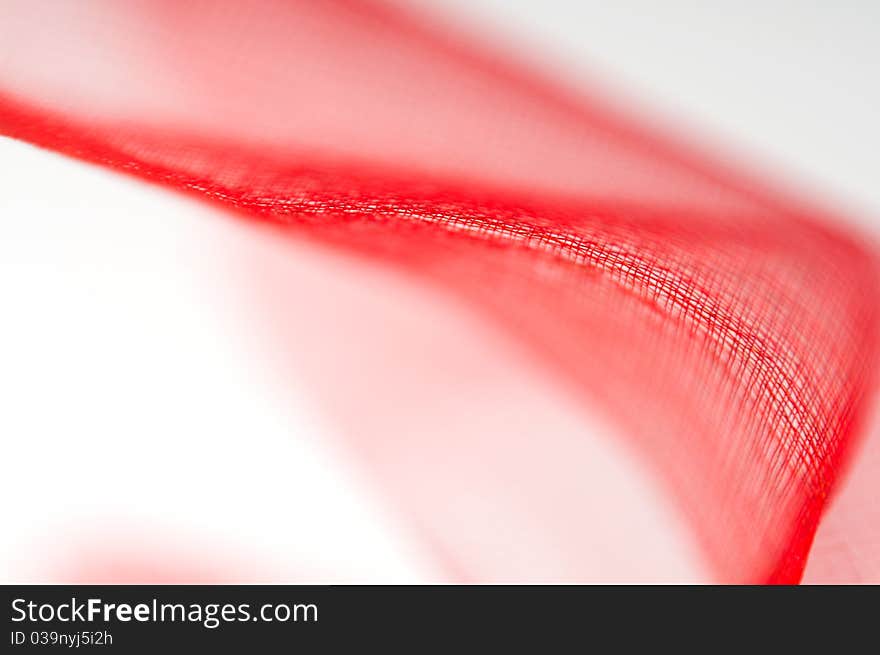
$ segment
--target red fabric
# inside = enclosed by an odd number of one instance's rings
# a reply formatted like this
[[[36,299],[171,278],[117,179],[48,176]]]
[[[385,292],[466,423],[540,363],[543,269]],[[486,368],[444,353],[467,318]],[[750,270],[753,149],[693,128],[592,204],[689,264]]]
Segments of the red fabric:
[[[599,98],[579,96],[530,73],[518,64],[460,43],[447,28],[433,28],[400,10],[366,3],[174,3],[155,0],[120,9],[112,3],[84,3],[61,29],[34,22],[23,8],[15,28],[26,39],[46,29],[55,49],[50,58],[71,58],[84,77],[29,73],[10,64],[0,70],[0,132],[184,192],[228,208],[248,220],[268,221],[298,236],[368,255],[459,294],[525,340],[586,401],[599,402],[664,480],[688,519],[718,579],[733,582],[798,582],[821,512],[863,424],[877,356],[877,260],[869,245],[833,225],[837,219],[774,192],[610,111]],[[87,79],[87,73],[114,56],[133,70],[129,86],[107,89],[108,79]]]

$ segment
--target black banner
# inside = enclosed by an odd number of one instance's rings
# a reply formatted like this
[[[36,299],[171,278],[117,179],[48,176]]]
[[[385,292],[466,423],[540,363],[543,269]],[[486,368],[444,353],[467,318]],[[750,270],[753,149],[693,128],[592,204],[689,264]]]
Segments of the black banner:
[[[871,634],[876,621],[877,588],[668,587],[492,586],[375,587],[241,586],[4,586],[2,590],[6,628],[1,652],[17,653],[70,650],[93,652],[244,652],[334,652],[355,644],[411,646],[415,651],[440,644],[466,653],[477,638],[489,644],[557,642],[582,649],[611,642],[618,648],[648,643],[673,645],[696,641],[707,646],[732,642],[768,646],[768,636],[786,647],[806,637],[815,646],[822,633],[834,633],[834,646],[867,630]]]

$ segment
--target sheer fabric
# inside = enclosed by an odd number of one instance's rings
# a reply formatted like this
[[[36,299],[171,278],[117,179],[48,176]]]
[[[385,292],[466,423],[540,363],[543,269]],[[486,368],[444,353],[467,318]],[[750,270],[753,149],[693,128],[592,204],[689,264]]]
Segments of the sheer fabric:
[[[92,2],[62,4],[50,22],[33,3],[9,3],[0,31],[5,57],[0,60],[0,132],[204,200],[250,221],[272,224],[295,238],[365,256],[465,300],[523,342],[582,402],[598,405],[656,474],[687,520],[715,578],[729,582],[795,582],[800,579],[821,513],[866,421],[877,353],[877,260],[870,244],[838,227],[837,217],[781,194],[609,109],[600,96],[576,93],[497,53],[464,42],[448,27],[432,24],[395,6],[362,3]],[[450,539],[449,528],[416,503],[407,509],[458,579],[483,580],[466,540]],[[396,466],[420,466],[373,452],[372,461],[386,476]]]

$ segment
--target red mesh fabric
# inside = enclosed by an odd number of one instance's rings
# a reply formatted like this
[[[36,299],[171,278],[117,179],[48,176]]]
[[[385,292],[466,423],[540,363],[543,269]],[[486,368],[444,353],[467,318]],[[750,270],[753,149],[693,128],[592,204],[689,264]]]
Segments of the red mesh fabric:
[[[472,48],[396,9],[360,3],[186,3],[151,1],[120,8],[104,2],[85,3],[61,26],[45,26],[23,6],[15,15],[13,40],[41,37],[53,44],[44,72],[29,76],[27,58],[0,66],[0,132],[227,206],[245,219],[270,222],[287,231],[375,258],[461,295],[527,342],[586,401],[600,403],[657,472],[683,510],[719,581],[795,582],[801,575],[819,517],[864,418],[877,353],[877,263],[870,246],[832,226],[836,219],[765,189],[609,111],[599,99],[572,94],[503,59]],[[62,56],[80,76],[52,72],[51,64]],[[122,87],[111,87],[117,65],[133,75]],[[467,579],[481,579],[451,552]],[[89,80],[98,63],[114,69]]]

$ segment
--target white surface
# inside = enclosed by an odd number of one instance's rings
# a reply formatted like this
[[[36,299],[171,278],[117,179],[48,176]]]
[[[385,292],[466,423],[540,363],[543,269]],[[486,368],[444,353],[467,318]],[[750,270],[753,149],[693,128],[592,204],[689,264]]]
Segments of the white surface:
[[[171,581],[206,578],[300,582],[407,582],[457,579],[429,558],[430,548],[412,532],[418,522],[455,553],[456,565],[482,580],[692,581],[706,578],[690,537],[649,476],[600,420],[574,406],[498,332],[445,298],[384,270],[291,242],[174,194],[6,138],[0,140],[0,169],[5,171],[0,207],[0,289],[4,319],[0,325],[0,429],[4,451],[0,493],[14,501],[0,505],[0,580],[150,578],[144,569]],[[352,452],[370,453],[376,468],[370,483]]]
[[[235,254],[260,245],[260,236],[200,205],[134,181],[0,137],[2,181],[0,236],[0,385],[2,442],[0,580],[45,580],[60,568],[78,566],[76,548],[102,549],[124,561],[128,553],[111,551],[137,546],[134,559],[165,551],[197,552],[198,566],[249,579],[413,581],[427,573],[396,526],[347,464],[347,459],[319,437],[326,432],[301,396],[295,392],[279,397],[236,329],[237,291]]]
[[[576,81],[578,74],[602,81],[646,105],[635,104],[634,110],[654,114],[658,109],[684,131],[701,133],[724,144],[726,152],[741,152],[775,174],[779,167],[791,182],[863,212],[868,225],[880,227],[880,121],[876,120],[880,106],[880,41],[877,37],[880,3],[864,0],[833,2],[805,2],[797,0],[772,0],[757,2],[674,0],[659,2],[652,0],[414,0],[436,11],[456,12],[479,33],[507,38],[526,60],[535,61],[562,80]]]

